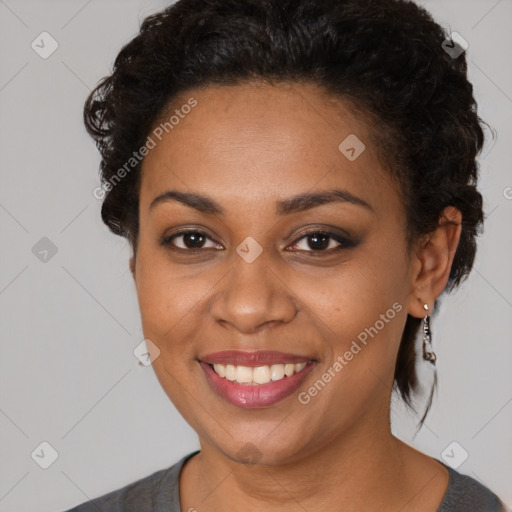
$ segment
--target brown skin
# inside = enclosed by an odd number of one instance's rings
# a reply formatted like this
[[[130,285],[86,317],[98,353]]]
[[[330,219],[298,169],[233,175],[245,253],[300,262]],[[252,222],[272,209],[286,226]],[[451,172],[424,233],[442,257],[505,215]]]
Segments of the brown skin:
[[[255,84],[195,89],[174,102],[174,109],[194,97],[199,104],[146,156],[141,173],[139,241],[136,256],[131,261],[145,335],[162,350],[152,366],[165,392],[198,435],[202,451],[184,466],[180,479],[181,510],[216,511],[231,510],[258,511],[335,510],[436,511],[448,486],[448,472],[441,464],[395,438],[390,431],[390,400],[396,356],[408,313],[421,319],[445,288],[460,235],[461,212],[449,206],[443,214],[456,224],[442,222],[436,232],[407,252],[403,208],[398,189],[383,170],[364,123],[344,103],[326,95],[314,85],[297,83],[274,86]],[[284,351],[318,361],[298,392],[267,408],[247,409],[228,404],[211,389],[197,360],[206,354],[224,349]],[[299,403],[297,393],[308,389],[359,336],[397,302],[403,307],[307,406]],[[374,211],[348,203],[332,203],[282,217],[275,213],[275,202],[298,193],[342,188],[370,203]],[[209,195],[227,211],[224,216],[201,213],[176,201],[163,202],[149,210],[150,201],[170,188]],[[325,254],[302,231],[330,227],[346,230],[360,241],[356,247]],[[201,243],[182,236],[173,240],[178,247],[202,247],[200,255],[176,252],[158,244],[161,238],[185,227],[200,229],[209,236]],[[353,132],[366,144],[366,150],[352,163],[339,152],[338,144]],[[263,253],[250,265],[237,254],[236,247],[249,235],[261,245]],[[245,464],[239,452],[250,442],[260,451],[256,465]],[[340,245],[331,237],[327,250]]]

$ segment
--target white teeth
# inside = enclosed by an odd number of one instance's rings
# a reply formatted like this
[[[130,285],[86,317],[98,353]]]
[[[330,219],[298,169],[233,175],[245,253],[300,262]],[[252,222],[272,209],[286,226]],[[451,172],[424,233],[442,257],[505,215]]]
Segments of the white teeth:
[[[226,368],[224,365],[218,364],[213,364],[215,372],[221,376],[221,377],[225,377],[226,375]]]
[[[260,366],[262,367],[257,367],[253,368],[253,371],[252,382],[259,384],[265,384],[269,382],[270,382],[271,378],[270,377],[270,370],[269,366]]]
[[[236,381],[240,383],[249,383],[253,381],[253,369],[249,367],[240,366],[236,366]]]
[[[295,365],[290,363],[291,364],[286,364],[284,367],[284,372],[287,377],[288,375],[288,377],[293,375],[295,370]]]
[[[221,377],[223,377],[230,381],[235,381],[239,383],[252,384],[265,384],[271,381],[278,381],[285,377],[290,377],[304,369],[308,363],[305,362],[293,364],[293,363],[268,365],[256,367],[237,366],[229,364],[214,364],[212,369]]]
[[[271,369],[271,377],[272,381],[281,380],[284,376],[284,365],[280,364],[276,364],[271,366],[270,371]]]
[[[295,373],[297,373],[301,371],[306,365],[306,363],[304,361],[303,363],[299,363],[295,364],[294,369]]]
[[[226,365],[225,368],[225,377],[227,380],[234,381],[236,377],[236,367],[232,365]],[[221,366],[225,366],[223,365],[218,365]]]

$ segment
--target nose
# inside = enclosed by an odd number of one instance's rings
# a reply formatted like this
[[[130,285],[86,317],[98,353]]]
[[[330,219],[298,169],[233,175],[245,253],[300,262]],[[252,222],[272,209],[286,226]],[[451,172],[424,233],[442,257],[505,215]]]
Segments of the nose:
[[[262,254],[250,264],[236,255],[232,268],[226,277],[221,281],[222,285],[215,295],[211,307],[211,312],[217,322],[224,326],[246,334],[258,332],[276,323],[289,323],[297,313],[296,302],[293,298],[293,293],[284,280],[284,275],[271,267],[270,263]]]

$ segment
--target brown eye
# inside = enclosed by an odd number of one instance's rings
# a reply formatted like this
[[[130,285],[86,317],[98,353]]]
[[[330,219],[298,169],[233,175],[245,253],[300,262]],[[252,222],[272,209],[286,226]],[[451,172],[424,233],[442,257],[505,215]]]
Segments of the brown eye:
[[[341,249],[355,246],[354,242],[351,241],[334,233],[316,230],[317,231],[311,231],[302,235],[292,246],[296,250],[308,252],[324,252],[331,253]]]
[[[209,240],[214,243],[213,248],[218,244],[202,231],[194,230],[188,230],[186,231],[182,231],[166,237],[162,240],[161,244],[165,246],[173,246],[170,248],[174,248],[185,251],[190,250],[190,251],[199,250],[205,248],[205,242]],[[182,239],[180,243],[174,243],[175,240],[179,240]]]

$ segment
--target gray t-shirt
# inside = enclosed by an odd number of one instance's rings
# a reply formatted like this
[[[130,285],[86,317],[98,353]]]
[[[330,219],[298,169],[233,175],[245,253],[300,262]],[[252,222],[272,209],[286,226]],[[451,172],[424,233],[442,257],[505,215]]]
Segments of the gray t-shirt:
[[[186,461],[200,451],[196,451],[185,456],[175,464],[169,468],[157,471],[150,475],[119,489],[77,506],[64,512],[181,512],[179,496],[179,476],[181,468]],[[436,459],[449,470],[449,483],[441,504],[436,512],[510,512],[493,492],[473,478],[460,473]]]

